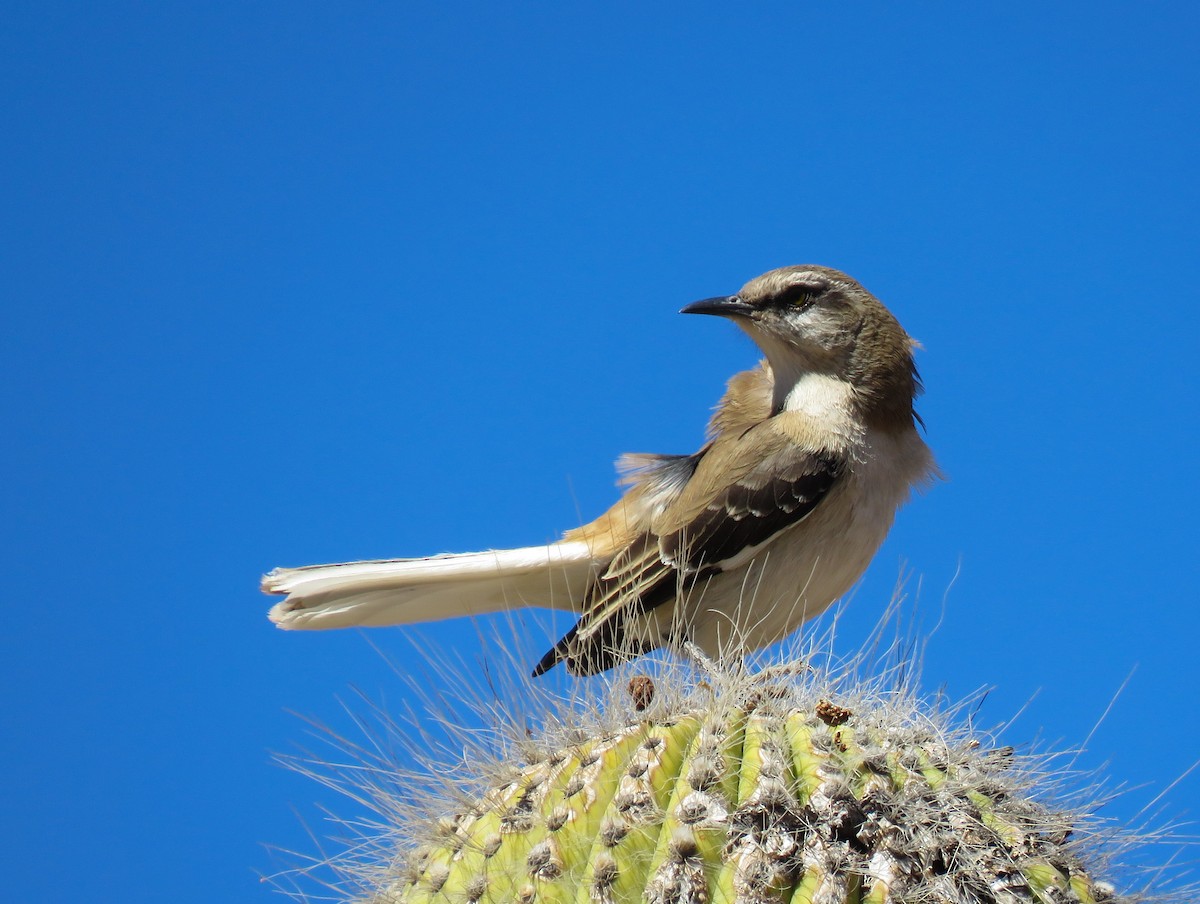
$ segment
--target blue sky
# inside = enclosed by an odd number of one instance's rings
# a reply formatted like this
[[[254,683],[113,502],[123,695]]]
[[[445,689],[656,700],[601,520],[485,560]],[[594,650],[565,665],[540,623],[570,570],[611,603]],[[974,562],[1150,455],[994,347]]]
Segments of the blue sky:
[[[867,635],[905,562],[919,580],[927,622],[945,616],[927,657],[926,684],[959,696],[993,685],[982,720],[1002,723],[1030,702],[1005,739],[1083,744],[1131,671],[1135,673],[1080,760],[1136,788],[1105,812],[1131,816],[1200,758],[1197,530],[1200,71],[1194,47],[1200,16],[1193,4],[690,5],[8,3],[1,15],[0,393],[4,584],[0,663],[6,900],[267,900],[268,844],[312,850],[297,812],[319,832],[324,790],[270,762],[305,737],[297,713],[337,724],[349,689],[402,706],[405,690],[372,645],[403,659],[409,638],[476,657],[468,622],[423,631],[286,635],[269,626],[256,580],[270,566],[546,542],[615,499],[611,462],[621,451],[692,451],[727,377],[757,357],[732,325],[676,316],[677,308],[780,265],[813,261],[847,270],[882,298],[921,342],[928,438],[949,478],[904,511],[842,622],[848,647]],[[1168,814],[1197,817],[1200,779],[1192,775],[1166,795]]]

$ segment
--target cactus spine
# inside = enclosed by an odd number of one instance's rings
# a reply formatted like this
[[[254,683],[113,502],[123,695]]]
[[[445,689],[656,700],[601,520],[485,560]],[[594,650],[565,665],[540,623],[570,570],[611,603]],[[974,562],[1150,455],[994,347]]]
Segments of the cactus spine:
[[[893,902],[1092,904],[1113,898],[1112,887],[1092,880],[1069,836],[1076,819],[1029,800],[1026,778],[1017,777],[1009,756],[949,731],[918,711],[911,696],[863,695],[836,705],[823,697],[829,690],[774,670],[730,689],[703,682],[678,705],[652,706],[625,724],[551,749],[452,814],[442,816],[435,834],[409,853],[404,870],[393,874],[371,898],[380,904],[431,902],[575,902],[579,904],[697,902],[741,904],[887,904]]]

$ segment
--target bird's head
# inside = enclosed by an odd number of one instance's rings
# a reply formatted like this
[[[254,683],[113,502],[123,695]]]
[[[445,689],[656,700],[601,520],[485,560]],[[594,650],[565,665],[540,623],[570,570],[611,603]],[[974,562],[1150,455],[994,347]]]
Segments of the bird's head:
[[[746,283],[736,294],[702,300],[684,307],[681,312],[727,316],[744,329],[766,355],[775,377],[777,407],[805,374],[821,374],[849,383],[867,420],[913,423],[912,401],[921,389],[911,353],[915,344],[888,309],[856,281],[838,270],[814,265],[798,265],[772,270]]]

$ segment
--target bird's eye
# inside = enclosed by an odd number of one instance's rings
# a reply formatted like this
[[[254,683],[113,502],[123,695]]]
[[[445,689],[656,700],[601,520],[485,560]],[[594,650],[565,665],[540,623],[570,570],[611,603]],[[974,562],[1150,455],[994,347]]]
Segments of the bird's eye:
[[[811,304],[820,293],[820,288],[811,284],[803,283],[797,283],[783,289],[779,296],[779,303],[781,307],[803,308]]]

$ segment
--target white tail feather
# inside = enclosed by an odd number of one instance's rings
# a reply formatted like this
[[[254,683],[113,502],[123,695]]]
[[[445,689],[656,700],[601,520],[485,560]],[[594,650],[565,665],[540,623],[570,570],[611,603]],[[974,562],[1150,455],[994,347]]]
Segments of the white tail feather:
[[[381,560],[274,570],[262,579],[263,592],[288,596],[269,611],[270,619],[284,629],[315,629],[406,624],[533,606],[577,611],[594,562],[587,542],[575,541],[544,546],[407,559]]]

